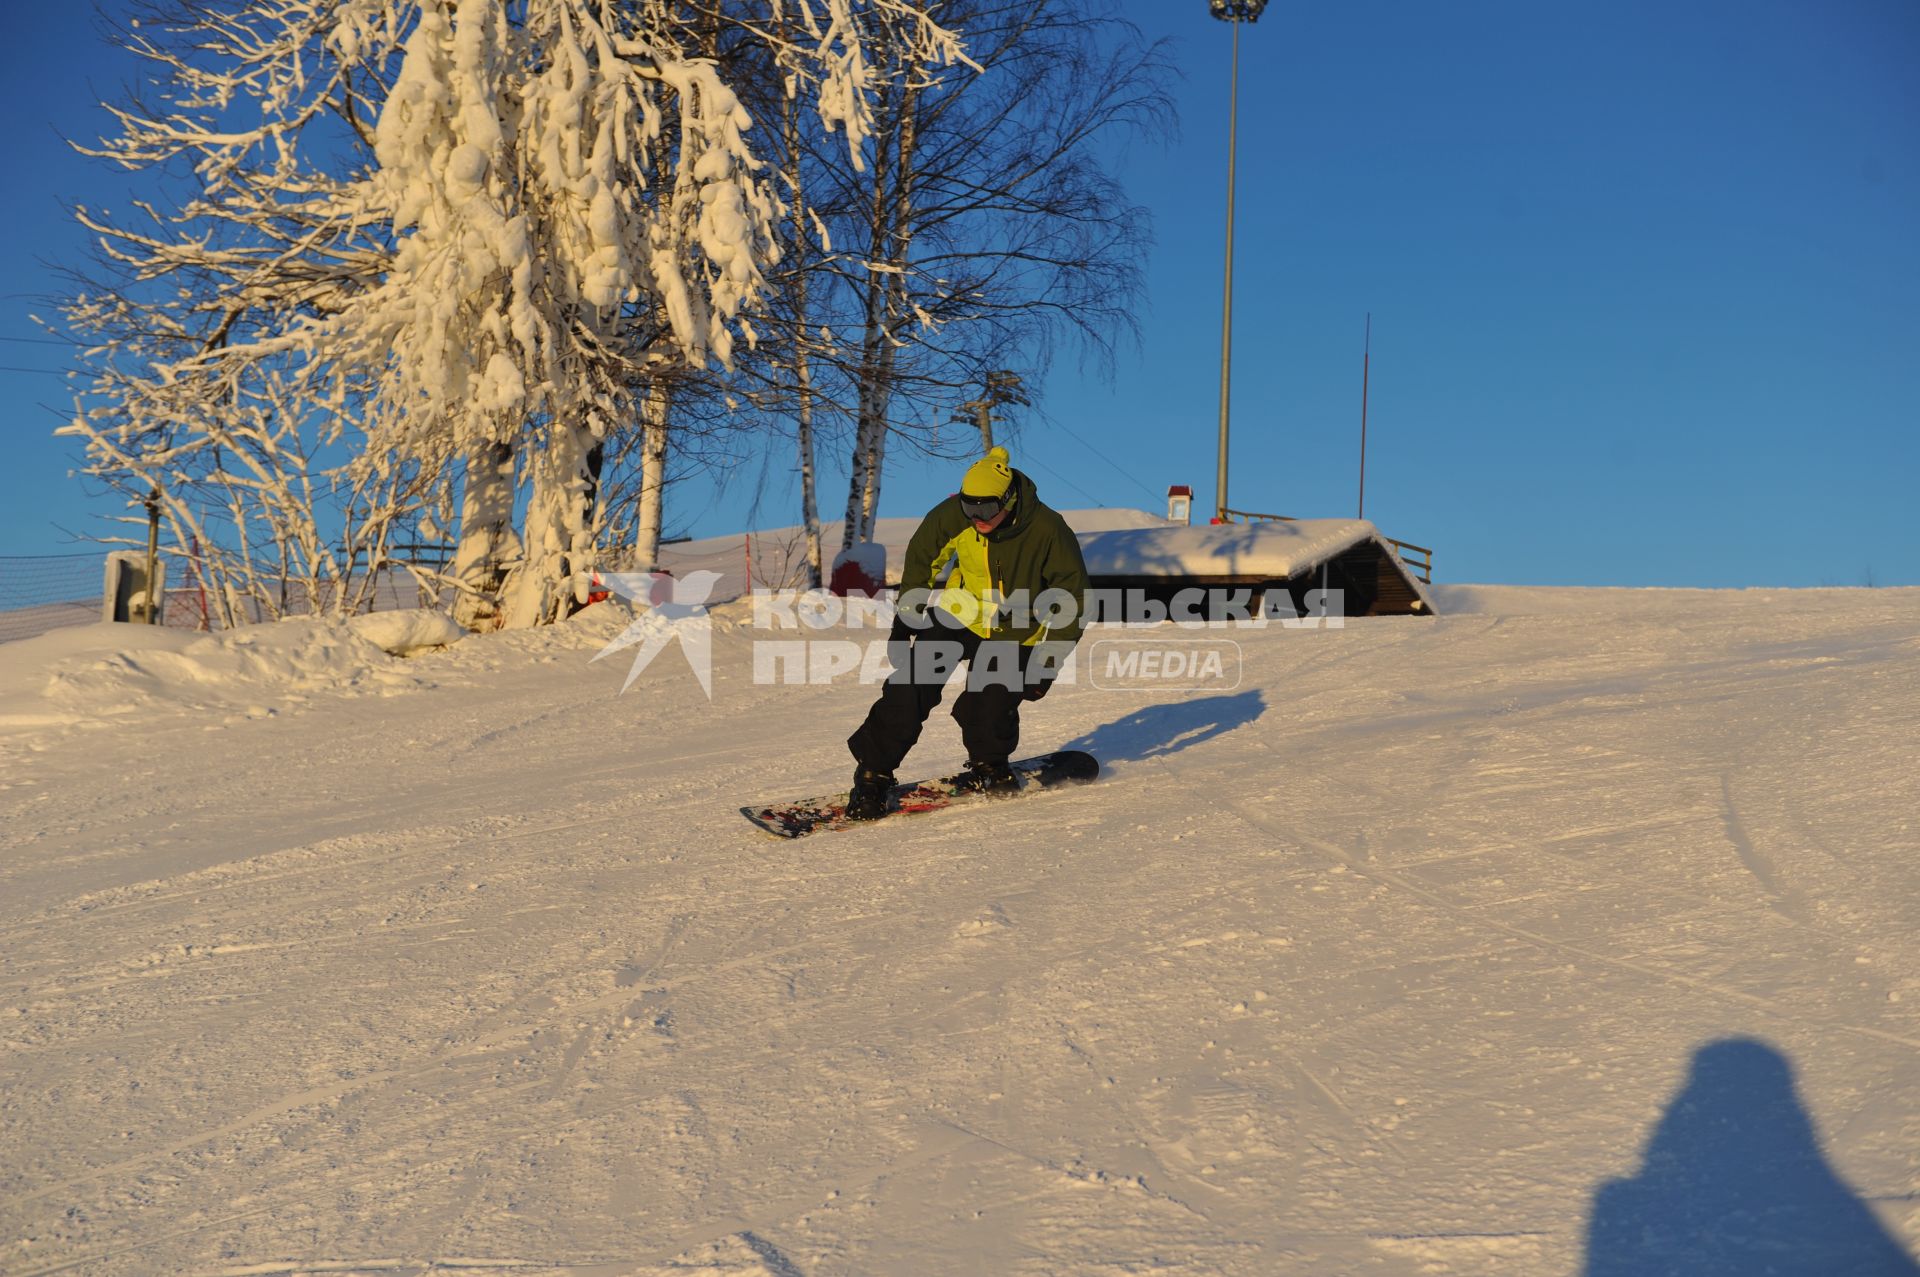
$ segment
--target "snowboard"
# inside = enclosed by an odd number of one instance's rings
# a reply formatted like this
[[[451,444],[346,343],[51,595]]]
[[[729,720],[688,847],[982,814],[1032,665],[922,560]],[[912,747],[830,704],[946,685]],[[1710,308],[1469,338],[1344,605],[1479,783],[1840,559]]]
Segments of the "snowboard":
[[[984,794],[962,788],[956,776],[894,786],[885,819],[944,809],[965,803],[1013,800],[1042,790],[1096,779],[1101,766],[1093,756],[1080,751],[1064,750],[1017,761],[1010,764],[1021,782],[1020,791]],[[848,794],[844,792],[815,798],[740,809],[750,822],[769,833],[782,838],[796,838],[817,832],[841,830],[877,822],[848,820],[844,815]]]

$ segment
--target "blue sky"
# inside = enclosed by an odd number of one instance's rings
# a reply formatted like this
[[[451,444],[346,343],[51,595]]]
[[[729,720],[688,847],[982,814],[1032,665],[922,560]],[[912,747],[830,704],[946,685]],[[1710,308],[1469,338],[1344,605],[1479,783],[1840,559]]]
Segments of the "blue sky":
[[[1274,6],[1243,34],[1231,493],[1235,506],[1303,516],[1347,516],[1355,510],[1362,324],[1373,313],[1367,512],[1388,534],[1434,547],[1441,581],[1702,586],[1920,584],[1920,528],[1910,514],[1920,473],[1920,44],[1920,6],[1909,0],[1611,0],[1578,4],[1401,1]],[[1158,505],[1168,482],[1188,482],[1210,508],[1215,466],[1229,34],[1199,0],[1125,0],[1146,33],[1178,40],[1180,140],[1126,152],[1121,173],[1156,221],[1142,340],[1107,381],[1065,353],[1015,435],[1015,457],[1055,505]],[[62,205],[124,201],[127,180],[70,154],[60,137],[98,134],[97,96],[115,96],[132,66],[100,41],[86,5],[30,5],[14,18],[3,50],[5,243],[0,243],[0,382],[9,434],[0,480],[0,555],[57,553],[104,508],[67,477],[70,450],[47,434],[69,393],[60,360],[27,318],[85,244]],[[776,471],[756,498],[748,475],[717,493],[697,479],[669,494],[672,529],[702,535],[794,521],[798,481]],[[882,512],[917,515],[956,485],[958,466],[893,457]],[[842,504],[845,461],[824,456],[823,506]]]

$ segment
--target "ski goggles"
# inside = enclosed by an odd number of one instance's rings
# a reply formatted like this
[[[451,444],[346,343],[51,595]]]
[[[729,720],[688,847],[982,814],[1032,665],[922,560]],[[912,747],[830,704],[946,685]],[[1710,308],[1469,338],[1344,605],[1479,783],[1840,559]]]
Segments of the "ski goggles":
[[[1005,497],[972,497],[962,493],[959,498],[962,511],[970,520],[981,521],[990,521],[1005,508]]]

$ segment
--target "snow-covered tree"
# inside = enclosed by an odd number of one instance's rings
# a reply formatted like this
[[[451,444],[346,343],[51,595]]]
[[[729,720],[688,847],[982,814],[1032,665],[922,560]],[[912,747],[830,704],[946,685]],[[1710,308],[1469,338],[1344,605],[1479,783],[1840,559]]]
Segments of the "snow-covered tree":
[[[585,593],[601,510],[596,473],[603,442],[654,404],[648,456],[661,452],[665,395],[650,390],[678,370],[729,367],[766,298],[783,204],[750,138],[754,123],[713,52],[718,30],[770,50],[822,130],[836,130],[857,159],[873,125],[874,57],[947,65],[963,59],[958,40],[910,0],[766,0],[714,9],[674,0],[191,0],[129,35],[131,46],[157,68],[162,100],[114,109],[120,131],[92,150],[129,168],[166,167],[194,190],[179,206],[141,205],[135,222],[82,213],[105,245],[109,278],[68,307],[68,324],[91,341],[97,376],[69,431],[86,442],[92,472],[112,482],[158,486],[183,545],[193,538],[226,569],[267,506],[274,544],[342,582],[382,556],[393,528],[410,519],[459,533],[453,573],[472,621],[527,625],[557,617]],[[240,444],[256,474],[237,487],[228,470]],[[237,588],[259,591],[265,575],[239,573]]]

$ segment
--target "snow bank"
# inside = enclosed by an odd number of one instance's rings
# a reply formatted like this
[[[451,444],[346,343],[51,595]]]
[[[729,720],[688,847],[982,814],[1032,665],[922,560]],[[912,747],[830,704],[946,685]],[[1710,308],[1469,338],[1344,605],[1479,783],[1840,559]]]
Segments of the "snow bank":
[[[554,626],[472,635],[443,614],[429,610],[405,610],[337,620],[294,618],[213,635],[161,627],[103,623],[65,628],[0,646],[0,739],[35,750],[63,731],[200,716],[213,723],[279,716],[323,697],[389,696],[449,682],[480,684],[504,672],[600,650],[627,631],[647,610],[613,599],[584,609]],[[719,606],[711,615],[715,633],[732,633],[750,625],[752,608],[744,600]],[[414,657],[441,650],[427,675]]]
[[[0,735],[101,726],[185,710],[242,718],[271,717],[301,703],[314,693],[389,695],[420,684],[398,661],[347,623],[300,618],[212,635],[155,627],[106,623],[66,628],[0,648]]]
[[[432,609],[411,609],[391,612],[380,612],[350,618],[347,625],[358,635],[394,656],[411,656],[420,652],[449,646],[467,636],[468,632],[445,613]]]

